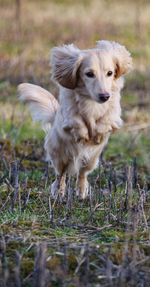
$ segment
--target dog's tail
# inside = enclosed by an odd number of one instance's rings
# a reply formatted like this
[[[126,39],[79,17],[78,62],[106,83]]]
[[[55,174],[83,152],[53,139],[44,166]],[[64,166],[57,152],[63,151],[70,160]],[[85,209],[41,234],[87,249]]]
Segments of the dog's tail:
[[[31,112],[32,117],[34,121],[38,121],[42,123],[43,129],[47,129],[47,127],[53,123],[56,113],[59,107],[59,103],[58,102],[53,95],[46,90],[42,88],[39,86],[27,83],[23,83],[18,86],[18,92],[20,100],[28,104]]]

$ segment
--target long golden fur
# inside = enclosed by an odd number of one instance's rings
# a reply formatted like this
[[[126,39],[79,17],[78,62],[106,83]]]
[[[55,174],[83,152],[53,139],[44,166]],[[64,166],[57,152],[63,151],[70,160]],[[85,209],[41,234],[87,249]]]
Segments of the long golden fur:
[[[87,176],[95,167],[100,154],[107,143],[110,135],[113,130],[120,128],[122,122],[121,117],[120,96],[120,92],[123,86],[123,76],[132,68],[132,60],[129,52],[122,46],[115,42],[103,41],[99,41],[94,49],[81,50],[73,45],[66,45],[59,47],[53,48],[51,58],[52,76],[59,86],[59,102],[49,93],[40,87],[26,83],[19,85],[19,93],[22,100],[29,103],[33,117],[37,120],[41,121],[46,125],[52,125],[47,130],[45,141],[45,148],[47,155],[47,159],[51,161],[55,169],[56,175],[56,179],[51,187],[51,192],[53,196],[58,192],[62,198],[65,194],[65,182],[66,174],[77,174],[76,194],[83,199],[88,195],[88,185]]]

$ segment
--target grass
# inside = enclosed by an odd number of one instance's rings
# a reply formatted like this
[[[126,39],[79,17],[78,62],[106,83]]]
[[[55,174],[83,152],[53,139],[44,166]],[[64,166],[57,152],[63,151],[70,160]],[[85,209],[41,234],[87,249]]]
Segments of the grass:
[[[149,280],[149,274],[147,268],[149,257],[149,236],[148,223],[150,218],[149,209],[149,179],[148,167],[141,151],[141,140],[137,140],[136,145],[132,146],[134,136],[131,137],[130,133],[121,132],[113,136],[103,158],[103,163],[89,177],[92,190],[91,199],[84,202],[79,202],[74,195],[74,179],[69,180],[67,189],[71,193],[66,198],[66,202],[62,203],[58,200],[54,202],[49,196],[49,186],[54,177],[53,169],[43,161],[42,139],[37,134],[35,140],[31,139],[28,133],[28,140],[24,141],[24,130],[13,116],[13,122],[20,131],[21,138],[13,140],[13,134],[7,128],[1,143],[2,148],[1,152],[0,177],[1,182],[0,189],[1,200],[0,204],[1,216],[0,220],[2,253],[2,274],[7,270],[8,274],[8,281],[14,284],[20,280],[24,286],[31,286],[38,283],[35,267],[36,266],[40,275],[42,267],[43,280],[49,280],[53,286],[75,286],[87,284],[84,275],[88,268],[90,276],[86,278],[89,285],[101,284],[106,285],[110,279],[117,287],[121,279],[131,286],[142,280],[143,284]],[[108,270],[107,261],[111,263],[111,271],[114,275],[107,275]],[[146,137],[141,133],[145,145],[149,143]],[[11,165],[15,163],[18,167],[15,172]],[[7,279],[1,274],[4,283]],[[30,130],[34,125],[30,121]],[[143,278],[138,276],[139,271]],[[136,155],[137,161],[133,160]],[[129,266],[124,262],[128,261]]]
[[[0,212],[0,283],[4,286],[59,286],[149,286],[150,276],[149,270],[150,262],[149,228],[150,216],[150,162],[149,153],[150,149],[149,80],[150,73],[149,68],[150,57],[149,38],[149,16],[150,6],[148,1],[97,1],[71,1],[67,0],[59,1],[22,1],[20,23],[17,16],[15,2],[0,0],[1,7],[0,14],[1,38],[0,53],[1,61],[0,84]],[[29,112],[26,107],[19,103],[16,94],[16,85],[22,81],[27,81],[44,86],[57,96],[58,91],[50,79],[49,68],[49,49],[55,45],[73,42],[81,48],[90,47],[99,39],[108,39],[117,41],[127,46],[134,58],[135,69],[127,78],[122,100],[124,127],[118,132],[112,135],[98,167],[89,177],[91,188],[90,198],[81,203],[75,196],[75,178],[68,179],[67,186],[68,193],[64,202],[54,201],[50,198],[49,187],[54,179],[54,172],[51,166],[46,163],[43,148],[44,134],[39,125],[32,122]]]

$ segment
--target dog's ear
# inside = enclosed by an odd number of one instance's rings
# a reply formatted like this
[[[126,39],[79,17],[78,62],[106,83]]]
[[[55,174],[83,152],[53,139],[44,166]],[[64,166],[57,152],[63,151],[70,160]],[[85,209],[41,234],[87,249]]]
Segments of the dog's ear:
[[[97,44],[97,48],[102,49],[100,50],[105,50],[111,53],[115,63],[116,68],[115,73],[115,78],[118,78],[123,75],[129,72],[132,68],[132,60],[131,55],[127,49],[123,46],[115,42],[105,41],[98,41]]]
[[[69,89],[73,89],[76,87],[77,79],[77,72],[81,63],[82,59],[81,55],[80,54],[80,50],[72,44],[70,45],[66,45],[58,47],[56,47],[52,49],[51,58],[52,78],[56,81],[62,86]]]
[[[127,49],[123,46],[117,43],[113,42],[114,55],[114,59],[116,67],[115,73],[115,77],[118,78],[123,75],[131,71],[132,67],[132,60],[131,55]]]

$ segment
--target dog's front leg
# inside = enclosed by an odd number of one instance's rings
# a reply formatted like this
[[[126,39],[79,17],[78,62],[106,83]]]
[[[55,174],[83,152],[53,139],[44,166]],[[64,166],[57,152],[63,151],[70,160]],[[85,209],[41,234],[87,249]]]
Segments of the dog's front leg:
[[[66,172],[62,173],[62,175],[57,175],[57,176],[54,182],[52,183],[51,188],[51,194],[54,199],[57,195],[58,194],[62,199],[65,195],[66,183],[66,173],[64,173]]]
[[[58,194],[59,192],[60,197],[64,198],[63,197],[65,196],[66,182],[66,173],[63,173],[60,178],[59,187]]]
[[[103,135],[108,133],[113,132],[120,128],[121,127],[123,122],[120,117],[119,117],[114,120],[110,118],[105,121],[104,120],[102,121],[100,120],[96,122],[96,129],[95,129],[96,131],[94,139],[95,144],[100,144],[103,140]]]
[[[66,122],[63,127],[64,131],[71,135],[75,142],[87,142],[89,139],[89,135],[88,130],[83,120],[79,118],[75,118],[74,120]]]
[[[96,122],[94,118],[88,118],[85,116],[83,116],[83,120],[85,124],[86,128],[88,132],[88,136],[91,141],[95,136],[96,134]]]
[[[87,179],[87,174],[84,172],[80,172],[77,179],[76,188],[77,188],[76,191],[76,195],[81,199],[85,199],[88,195],[88,191],[89,185]]]

